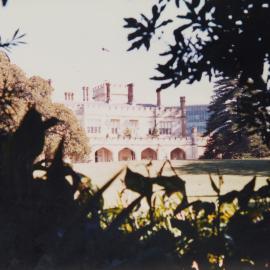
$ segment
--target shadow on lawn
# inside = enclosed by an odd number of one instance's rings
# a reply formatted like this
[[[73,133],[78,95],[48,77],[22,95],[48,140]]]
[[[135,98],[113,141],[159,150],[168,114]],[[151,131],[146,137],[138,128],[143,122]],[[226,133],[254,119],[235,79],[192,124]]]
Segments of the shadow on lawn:
[[[185,165],[176,165],[175,170],[181,174],[185,173],[190,174],[199,174],[216,173],[218,169],[222,175],[244,175],[248,176],[252,175],[263,176],[270,176],[270,160],[208,160],[206,161],[196,161],[189,163]]]

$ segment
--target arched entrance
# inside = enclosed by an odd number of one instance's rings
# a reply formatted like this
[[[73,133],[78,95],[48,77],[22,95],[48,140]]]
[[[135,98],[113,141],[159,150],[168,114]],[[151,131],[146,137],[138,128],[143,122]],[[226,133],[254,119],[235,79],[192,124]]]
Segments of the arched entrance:
[[[112,152],[109,150],[103,147],[103,148],[98,149],[95,153],[95,162],[109,162],[113,160],[112,157]]]
[[[148,148],[144,149],[141,153],[141,159],[144,160],[142,159],[151,160],[157,160],[157,154],[155,150],[154,152],[154,150],[150,148]]]
[[[118,156],[118,160],[120,161],[135,160],[135,152],[132,150],[128,148],[123,148],[123,149],[119,151]]]
[[[173,160],[181,160],[186,159],[186,157],[185,152],[181,149],[179,148],[174,149],[172,152],[171,150],[170,159]]]

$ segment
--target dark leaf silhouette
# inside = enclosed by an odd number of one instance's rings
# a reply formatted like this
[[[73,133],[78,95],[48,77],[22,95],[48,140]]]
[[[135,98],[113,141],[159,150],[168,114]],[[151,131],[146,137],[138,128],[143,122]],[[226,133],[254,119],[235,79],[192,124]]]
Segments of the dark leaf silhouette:
[[[169,196],[173,193],[175,192],[179,192],[186,196],[185,181],[180,178],[181,177],[175,176],[162,176],[160,177],[154,178],[153,181],[154,182],[159,185],[164,187],[164,189],[167,195]]]
[[[232,203],[235,198],[237,198],[237,197],[239,193],[240,192],[233,190],[235,191],[232,191],[220,196],[219,198],[219,202],[222,204],[223,203]]]
[[[152,194],[152,187],[153,183],[151,180],[151,178],[145,177],[142,175],[138,173],[136,173],[127,168],[127,169],[124,181],[127,188],[138,193],[142,195],[145,195]]]
[[[183,234],[183,235],[193,239],[198,237],[197,231],[195,227],[188,221],[179,220],[175,219],[172,219],[171,222],[172,226],[178,228]]]
[[[241,208],[246,208],[249,201],[254,191],[254,189],[256,181],[256,177],[254,177],[239,193],[238,197],[238,201]]]
[[[5,6],[7,4],[8,0],[2,0],[2,5]]]
[[[129,204],[127,208],[123,209],[118,215],[112,222],[109,226],[108,231],[111,233],[115,230],[122,224],[123,224],[125,220],[131,212],[135,206],[139,204],[139,203],[143,197],[142,195]]]
[[[219,188],[217,187],[211,175],[212,174],[209,174],[210,182],[211,182],[211,186],[216,193],[219,194],[220,192]]]
[[[155,35],[162,43],[168,35],[160,36],[157,30],[162,25],[163,31],[174,36],[164,53],[159,51],[159,55],[166,57],[165,63],[157,65],[156,70],[158,75],[151,76],[151,79],[159,81],[161,90],[172,86],[176,87],[183,82],[191,84],[206,76],[211,82],[212,78],[229,79],[236,79],[238,83],[237,87],[246,87],[246,93],[238,97],[238,107],[241,111],[239,127],[248,132],[252,129],[259,134],[266,145],[270,146],[269,117],[268,109],[269,101],[269,83],[270,76],[263,77],[264,65],[269,62],[270,52],[270,40],[268,30],[270,26],[268,20],[270,13],[269,4],[264,1],[256,1],[252,0],[242,1],[229,0],[220,2],[213,0],[206,1],[194,0],[174,0],[164,1],[152,4],[152,16],[145,17],[145,26],[134,26],[137,31],[133,39],[129,39],[132,44],[128,50],[139,49],[144,45],[148,50]],[[179,13],[175,15],[164,11],[174,9]],[[172,19],[171,27],[166,27]],[[260,93],[253,91],[260,89]],[[224,144],[230,148],[230,144]]]

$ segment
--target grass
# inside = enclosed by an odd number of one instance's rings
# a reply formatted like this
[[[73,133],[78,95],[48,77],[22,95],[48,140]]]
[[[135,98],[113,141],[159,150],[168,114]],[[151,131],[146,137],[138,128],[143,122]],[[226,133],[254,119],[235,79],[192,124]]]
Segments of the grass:
[[[217,172],[218,169],[223,176],[224,182],[222,189],[222,194],[232,190],[240,190],[255,174],[257,178],[255,190],[266,183],[266,179],[270,176],[270,160],[209,160],[191,161],[185,160],[183,161],[173,161],[172,163],[179,176],[186,181],[186,186],[187,194],[193,198],[191,199],[207,199],[206,195],[215,195],[211,187],[209,179],[209,173],[213,175],[214,180],[218,181]],[[123,166],[128,165],[133,170],[145,175],[146,177],[147,173],[145,166],[146,162],[142,161],[134,161],[130,162],[95,163],[74,164],[74,169],[85,174],[91,178],[94,184],[100,187],[107,182],[114,173],[120,170]],[[122,182],[120,180],[125,176],[122,174],[119,178],[104,195],[105,202],[108,207],[116,205],[119,199],[118,194],[123,188]],[[164,161],[154,161],[153,166],[150,171],[153,178],[162,165]],[[164,171],[164,174],[168,175],[172,173],[170,169],[167,166]],[[134,196],[129,196],[128,200],[131,200]]]
[[[218,168],[222,175],[234,175],[249,176],[253,175],[262,176],[270,176],[270,160],[205,160],[203,161],[185,161],[175,162],[175,167],[179,173],[190,174],[195,175],[209,173],[216,173]]]

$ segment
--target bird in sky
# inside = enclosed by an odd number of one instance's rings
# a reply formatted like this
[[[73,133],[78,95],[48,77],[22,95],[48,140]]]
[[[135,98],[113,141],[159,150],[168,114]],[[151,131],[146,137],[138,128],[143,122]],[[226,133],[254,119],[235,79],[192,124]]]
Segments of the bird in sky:
[[[101,50],[106,52],[110,52],[111,51],[105,48],[103,46]]]

